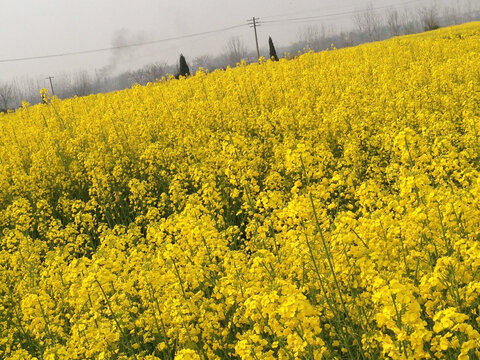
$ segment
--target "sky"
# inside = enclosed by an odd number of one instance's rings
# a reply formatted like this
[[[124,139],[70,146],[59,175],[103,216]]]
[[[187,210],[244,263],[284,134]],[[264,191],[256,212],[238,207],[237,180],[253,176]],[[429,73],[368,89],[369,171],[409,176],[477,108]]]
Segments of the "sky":
[[[268,36],[272,36],[277,46],[287,46],[296,40],[302,26],[322,24],[337,31],[351,29],[353,12],[365,9],[368,3],[382,11],[390,7],[399,9],[429,5],[434,0],[228,0],[44,0],[0,0],[0,82],[29,77],[40,78],[50,76],[63,76],[84,70],[92,72],[96,69],[107,69],[112,73],[133,69],[152,62],[175,62],[181,52],[188,60],[203,54],[217,55],[225,49],[226,42],[233,36],[239,36],[251,51],[255,48],[253,29],[247,25],[247,20],[255,16],[263,23],[258,29],[259,44],[266,49]],[[178,38],[174,40],[157,42],[148,45],[74,55],[24,60],[19,59],[111,48],[118,45],[134,44],[166,39]],[[177,38],[188,35],[214,31],[218,31],[193,37]],[[461,0],[435,0],[439,3],[447,3]],[[297,18],[302,20],[287,22],[283,20]],[[322,16],[314,19],[303,18]]]

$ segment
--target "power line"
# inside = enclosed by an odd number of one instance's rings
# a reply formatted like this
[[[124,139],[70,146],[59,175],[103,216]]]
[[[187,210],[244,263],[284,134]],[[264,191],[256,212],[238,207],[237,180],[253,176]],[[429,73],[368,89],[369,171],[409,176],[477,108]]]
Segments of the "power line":
[[[279,24],[287,22],[293,22],[307,20],[316,20],[325,18],[356,14],[357,13],[361,13],[366,10],[358,9],[356,10],[352,10],[341,12],[319,15],[303,17],[288,18],[284,19],[270,20],[265,20],[260,22],[260,24]],[[369,9],[370,10],[379,10],[391,8],[395,6],[402,6],[423,1],[424,0],[412,0],[401,3],[381,6]],[[265,18],[270,19],[274,17],[281,17],[289,14],[283,14],[285,15],[267,16],[261,18]]]
[[[198,39],[193,40],[186,42],[185,42],[164,48],[162,48],[163,51],[176,50],[185,46],[191,44],[200,40],[204,40],[210,38],[216,34],[209,34],[204,36],[203,36]],[[159,59],[153,54],[149,54],[145,55],[142,55],[142,58],[147,59],[154,58],[157,60]],[[129,64],[132,62],[128,60],[124,60],[122,61],[116,61],[116,64],[125,65],[125,64]]]
[[[239,24],[232,26],[214,30],[197,33],[174,37],[131,44],[94,49],[79,51],[61,53],[37,56],[26,57],[6,59],[0,59],[0,63],[23,61],[42,59],[60,57],[103,52],[119,49],[126,48],[137,47],[172,41],[177,40],[194,37],[210,34],[227,31],[233,29],[241,27],[246,26],[246,24]]]
[[[394,7],[402,6],[414,3],[416,3],[424,1],[425,0],[411,0],[406,2],[386,5],[374,8],[371,10],[376,10]],[[266,16],[261,17],[264,19],[269,19],[287,16],[290,16],[296,14],[302,14],[306,13],[310,14],[314,11],[325,11],[323,10],[317,9],[319,10],[315,10],[311,9],[313,10],[291,13]],[[356,9],[354,10],[350,10],[345,12],[325,14],[326,15],[318,15],[326,17],[349,14],[360,12],[364,12],[365,10],[360,9]],[[277,19],[280,20],[284,20],[282,19]]]
[[[222,32],[245,26],[247,24],[239,24],[228,27],[197,33],[150,41],[116,46],[78,51],[68,52],[53,54],[36,56],[5,59],[0,59],[0,63],[16,62],[69,56],[104,52],[119,49],[150,45],[177,40]],[[265,20],[256,22],[255,26],[266,25],[284,24],[285,23],[305,22],[346,15],[350,15],[362,12],[366,10],[351,10],[349,11],[341,12],[312,16],[291,18],[272,20]],[[402,6],[423,1],[425,0],[411,0],[402,3],[376,7],[370,10],[377,10],[389,8],[393,6]],[[292,14],[284,14],[282,15],[266,16],[261,18],[273,19],[271,18],[286,16]]]

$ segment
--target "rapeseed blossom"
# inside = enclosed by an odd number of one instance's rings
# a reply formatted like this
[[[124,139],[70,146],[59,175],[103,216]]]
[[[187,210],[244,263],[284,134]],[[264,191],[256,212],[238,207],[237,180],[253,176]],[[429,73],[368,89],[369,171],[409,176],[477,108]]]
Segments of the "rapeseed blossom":
[[[45,103],[0,115],[0,359],[380,359],[473,359],[480,356],[480,80],[480,22],[345,49],[303,54],[294,60],[266,61],[210,73],[200,70],[196,75],[178,80],[168,79],[122,91],[61,100],[41,90]]]

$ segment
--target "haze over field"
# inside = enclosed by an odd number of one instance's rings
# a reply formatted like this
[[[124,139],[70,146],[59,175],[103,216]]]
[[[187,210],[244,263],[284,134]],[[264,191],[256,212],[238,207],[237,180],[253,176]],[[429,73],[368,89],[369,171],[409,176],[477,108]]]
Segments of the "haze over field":
[[[1,0],[2,18],[2,30],[0,34],[0,82],[23,77],[43,77],[82,70],[103,69],[113,73],[139,67],[148,63],[160,61],[171,63],[176,61],[180,52],[191,58],[202,54],[217,55],[223,50],[229,38],[239,36],[251,51],[255,48],[253,32],[245,22],[255,16],[266,21],[278,21],[263,24],[259,31],[259,43],[265,47],[270,34],[278,45],[286,46],[297,40],[300,27],[313,24],[325,25],[327,29],[348,30],[353,27],[352,14],[370,4],[372,8],[384,11],[389,7],[401,10],[408,8],[413,10],[432,4],[431,0],[325,0],[261,0],[229,1],[217,0],[199,1],[105,0],[98,1],[86,0],[78,2],[57,0],[45,1],[13,1]],[[16,61],[7,60],[108,48],[116,46],[177,37],[242,25],[237,28],[198,36],[114,51],[109,50],[78,55]],[[436,5],[468,8],[472,3],[467,0],[448,1],[437,0]],[[312,16],[326,16],[322,18],[304,19]],[[295,21],[284,21],[292,18],[302,18]]]

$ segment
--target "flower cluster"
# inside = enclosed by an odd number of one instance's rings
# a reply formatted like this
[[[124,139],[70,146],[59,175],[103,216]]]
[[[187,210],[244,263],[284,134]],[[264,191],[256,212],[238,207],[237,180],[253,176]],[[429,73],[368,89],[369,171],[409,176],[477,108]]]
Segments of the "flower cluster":
[[[44,94],[45,103],[0,115],[0,359],[380,359],[473,359],[480,356],[480,65],[480,23],[473,23],[346,49],[304,54],[294,60],[266,61],[210,73],[202,71],[188,78],[170,79],[117,92],[63,100]]]

